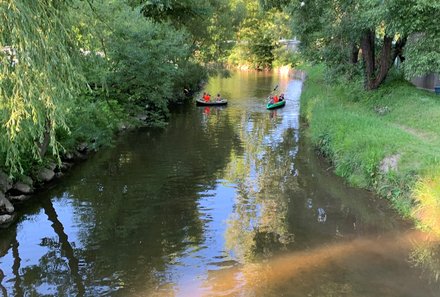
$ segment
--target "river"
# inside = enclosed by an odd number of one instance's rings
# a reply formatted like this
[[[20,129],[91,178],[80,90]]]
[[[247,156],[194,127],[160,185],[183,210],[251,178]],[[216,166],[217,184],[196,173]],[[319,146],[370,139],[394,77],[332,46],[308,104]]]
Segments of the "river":
[[[440,273],[440,249],[437,241],[415,229],[387,207],[386,203],[366,191],[350,188],[340,179],[332,174],[330,165],[316,156],[303,131],[299,116],[299,99],[303,82],[284,75],[271,73],[239,72],[228,78],[212,78],[205,89],[213,95],[219,92],[230,101],[225,107],[196,107],[194,102],[174,106],[169,124],[163,129],[145,128],[121,134],[113,147],[102,150],[76,166],[54,186],[38,194],[30,201],[19,207],[20,220],[13,226],[0,232],[0,292],[5,296],[310,296],[440,296],[440,287],[436,281]],[[265,109],[265,99],[275,87],[286,94],[287,102],[284,108],[271,111]]]

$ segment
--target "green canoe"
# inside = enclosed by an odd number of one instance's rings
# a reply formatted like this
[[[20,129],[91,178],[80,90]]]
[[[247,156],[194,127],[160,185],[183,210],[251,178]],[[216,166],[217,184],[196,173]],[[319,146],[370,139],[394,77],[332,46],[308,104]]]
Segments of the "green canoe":
[[[268,109],[273,109],[277,108],[282,107],[285,105],[286,101],[285,100],[272,104],[268,103],[266,107]]]

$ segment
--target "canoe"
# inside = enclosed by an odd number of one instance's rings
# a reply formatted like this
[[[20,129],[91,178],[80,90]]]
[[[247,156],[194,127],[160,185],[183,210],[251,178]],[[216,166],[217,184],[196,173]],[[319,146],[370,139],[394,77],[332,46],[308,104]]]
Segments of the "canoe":
[[[273,104],[268,103],[266,107],[268,109],[273,109],[277,108],[282,107],[285,105],[286,101],[287,100],[283,100]]]
[[[215,99],[211,101],[206,102],[202,99],[196,99],[196,104],[198,105],[209,106],[213,106],[226,105],[228,103],[227,99],[223,99],[220,101],[216,101]]]

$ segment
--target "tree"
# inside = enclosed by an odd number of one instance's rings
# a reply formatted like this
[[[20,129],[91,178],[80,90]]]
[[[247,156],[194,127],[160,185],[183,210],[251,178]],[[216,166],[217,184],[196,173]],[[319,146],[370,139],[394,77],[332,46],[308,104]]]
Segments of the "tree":
[[[185,77],[189,71],[195,70],[194,63],[190,63],[191,53],[191,37],[185,29],[178,29],[167,23],[161,23],[145,17],[141,7],[132,8],[123,0],[114,1],[88,1],[86,6],[82,1],[77,1],[79,9],[77,25],[78,38],[82,40],[84,48],[87,53],[95,53],[83,57],[83,64],[89,83],[97,87],[95,92],[98,101],[104,99],[111,100],[115,99],[128,113],[143,112],[147,111],[151,124],[162,124],[167,115],[169,102],[174,100],[183,94],[184,85],[193,80]],[[199,74],[194,76],[199,80],[204,76],[204,70],[196,67]],[[95,24],[87,26],[82,24]]]
[[[440,73],[440,41],[440,27],[437,20],[440,10],[440,2],[436,1],[418,0],[412,0],[408,1],[402,0],[396,0],[391,3],[389,8],[395,17],[395,26],[400,32],[401,36],[407,36],[408,41],[405,47],[404,54],[406,58],[403,64],[406,77],[409,78],[430,73]]]
[[[279,45],[278,43],[280,39],[290,35],[289,23],[286,14],[274,8],[266,11],[260,5],[259,1],[255,0],[246,0],[244,1],[238,1],[245,9],[245,14],[237,34],[237,44],[233,50],[229,60],[234,64],[247,64],[256,69],[267,69],[272,67],[272,63],[274,59],[274,51]]]
[[[206,72],[191,60],[191,39],[186,29],[178,29],[167,23],[156,23],[145,18],[138,8],[134,9],[128,5],[126,0],[103,1],[99,0],[52,0],[44,1],[6,0],[0,2],[0,104],[0,164],[14,174],[18,172],[29,174],[33,166],[43,161],[48,151],[57,159],[63,149],[72,149],[78,140],[98,144],[107,141],[121,117],[127,116],[122,113],[122,105],[128,114],[148,105],[149,120],[163,120],[167,112],[168,102],[183,95],[184,86],[190,88],[200,82]]]
[[[206,65],[215,64],[223,64],[227,57],[232,46],[228,41],[232,40],[235,32],[240,21],[240,15],[236,13],[230,0],[157,0],[153,1],[139,0],[128,1],[134,7],[140,6],[143,14],[146,18],[157,23],[165,23],[170,24],[175,28],[181,30],[186,30],[191,38],[191,45],[195,60]]]
[[[63,1],[43,1],[6,0],[0,2],[0,69],[0,120],[2,124],[0,131],[0,161],[14,172],[23,170],[23,164],[33,159],[41,160],[46,153],[48,146],[52,147],[52,154],[58,155],[59,145],[56,139],[55,131],[59,128],[68,129],[65,120],[65,115],[71,106],[80,84],[84,81],[80,70],[77,66],[78,53],[75,41],[71,36],[70,18],[64,13],[68,5]]]
[[[348,66],[358,63],[358,54],[362,54],[365,86],[367,90],[377,89],[385,79],[397,56],[404,61],[405,76],[410,77],[424,73],[439,71],[438,53],[435,49],[440,45],[440,34],[435,15],[440,13],[439,3],[423,0],[413,0],[409,1],[399,0],[382,1],[374,0],[361,1],[355,0],[320,1],[314,0],[291,3],[288,8],[294,19],[294,30],[302,42],[301,48],[306,55],[314,60],[324,61],[333,68],[347,65],[341,69],[346,70]],[[407,44],[408,38],[414,42],[408,42],[408,51],[403,50]]]

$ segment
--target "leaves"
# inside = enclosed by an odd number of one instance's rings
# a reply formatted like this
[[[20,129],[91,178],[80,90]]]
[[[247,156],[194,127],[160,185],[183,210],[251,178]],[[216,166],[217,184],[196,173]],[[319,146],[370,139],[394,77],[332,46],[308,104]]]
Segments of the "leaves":
[[[66,8],[64,2],[54,1],[47,1],[43,3],[36,1],[0,1],[0,22],[5,25],[0,28],[0,90],[1,123],[5,123],[1,126],[0,141],[1,146],[0,154],[6,157],[2,161],[14,172],[22,169],[22,157],[28,155],[40,160],[40,149],[44,138],[49,136],[53,155],[58,153],[58,144],[55,137],[55,130],[58,126],[66,128],[65,115],[80,83],[84,80],[75,62],[78,58],[73,46],[74,42],[70,35],[69,26],[70,22],[69,18],[62,14],[62,9]]]
[[[275,9],[264,11],[257,0],[252,0],[248,1],[242,1],[246,8],[246,16],[240,24],[240,29],[237,33],[237,43],[232,52],[228,62],[235,65],[246,64],[255,69],[271,68],[275,57],[274,54],[279,45],[278,43],[280,39],[287,39],[291,37],[289,18],[286,14]]]
[[[438,54],[440,31],[437,19],[440,12],[438,1],[414,0],[393,0],[389,1],[371,0],[328,0],[324,1],[310,0],[301,3],[293,2],[288,6],[288,10],[292,16],[294,21],[293,30],[301,41],[301,49],[305,56],[313,61],[325,61],[333,70],[338,69],[350,74],[354,71],[349,67],[353,47],[359,47],[362,34],[368,30],[375,33],[376,53],[380,51],[385,36],[393,39],[393,44],[397,45],[397,40],[413,36],[408,43],[408,50],[404,51],[405,61],[404,65],[405,75],[409,78],[414,76],[431,72],[439,72],[438,62]],[[411,40],[419,42],[411,44]]]

